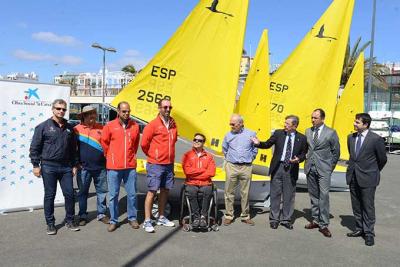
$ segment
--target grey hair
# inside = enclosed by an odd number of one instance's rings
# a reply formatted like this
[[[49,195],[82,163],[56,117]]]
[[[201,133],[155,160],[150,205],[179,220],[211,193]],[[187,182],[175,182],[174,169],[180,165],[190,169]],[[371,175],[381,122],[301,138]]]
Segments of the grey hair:
[[[67,102],[65,100],[61,99],[55,99],[52,103],[52,108],[54,108],[56,104],[61,104],[66,106],[67,108]]]
[[[295,115],[289,115],[285,117],[285,121],[287,119],[291,119],[293,124],[297,126],[299,125],[299,117]]]

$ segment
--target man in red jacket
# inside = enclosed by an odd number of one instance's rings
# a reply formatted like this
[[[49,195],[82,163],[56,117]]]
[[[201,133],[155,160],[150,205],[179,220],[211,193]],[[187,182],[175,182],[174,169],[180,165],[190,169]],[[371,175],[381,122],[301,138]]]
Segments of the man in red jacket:
[[[109,233],[115,231],[118,223],[118,199],[121,182],[123,179],[127,197],[127,210],[129,223],[133,229],[138,229],[139,225],[137,221],[136,194],[136,182],[137,178],[136,167],[137,162],[136,157],[140,136],[138,123],[130,119],[130,105],[126,102],[120,102],[117,107],[118,116],[115,120],[111,121],[104,126],[101,139],[101,143],[103,148],[106,159],[107,177],[109,192],[110,223],[108,229]]]
[[[164,215],[164,210],[168,197],[169,189],[173,188],[174,180],[174,170],[175,144],[177,140],[177,128],[174,120],[170,115],[172,108],[171,103],[169,99],[164,99],[158,102],[159,115],[145,127],[143,132],[141,146],[143,151],[147,157],[147,163],[146,167],[148,183],[148,192],[145,201],[145,220],[143,226],[146,232],[154,232],[154,228],[151,221],[151,210],[153,203],[154,197],[158,189],[160,189],[159,204],[159,217],[157,220],[157,225],[161,225],[173,227],[174,223],[168,220]]]
[[[182,165],[186,178],[185,184],[193,216],[193,221],[192,226],[195,228],[199,227],[203,228],[207,227],[207,223],[206,216],[207,218],[209,204],[212,194],[212,183],[211,178],[215,176],[216,166],[212,155],[203,149],[204,143],[206,139],[204,135],[199,133],[195,133],[193,141],[193,148],[184,154],[182,161]],[[200,191],[202,194],[202,199],[197,198]],[[200,214],[199,203],[201,203],[201,216]]]

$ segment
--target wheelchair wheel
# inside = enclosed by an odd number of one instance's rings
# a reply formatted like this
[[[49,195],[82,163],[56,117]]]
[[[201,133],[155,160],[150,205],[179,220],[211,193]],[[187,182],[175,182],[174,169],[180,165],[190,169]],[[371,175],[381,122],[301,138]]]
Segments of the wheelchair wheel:
[[[192,227],[190,224],[183,224],[182,230],[186,232],[188,232],[192,231],[193,228]]]
[[[210,228],[210,230],[215,231],[213,232],[219,231],[219,229],[218,224],[213,224]]]
[[[214,206],[214,218],[215,222],[214,223],[215,225],[219,225],[218,212],[218,195],[216,186],[214,192],[213,190]]]

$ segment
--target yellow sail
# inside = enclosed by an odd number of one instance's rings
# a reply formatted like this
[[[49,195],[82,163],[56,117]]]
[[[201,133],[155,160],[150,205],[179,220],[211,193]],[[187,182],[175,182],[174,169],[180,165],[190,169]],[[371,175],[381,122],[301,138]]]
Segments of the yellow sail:
[[[341,159],[348,160],[349,158],[349,154],[347,148],[347,136],[354,131],[353,123],[355,118],[355,114],[363,112],[364,108],[364,53],[362,52],[359,56],[351,74],[337,105],[336,110],[333,126],[336,130],[338,134],[341,147]]]
[[[268,35],[268,31],[264,30],[260,39],[256,54],[240,96],[239,102],[237,104],[235,112],[242,115],[244,118],[245,127],[251,129],[256,132],[259,139],[263,141],[269,138],[271,134],[270,111],[270,94],[268,89],[269,79],[269,58]],[[258,154],[253,164],[257,165],[266,166],[270,162],[271,156],[271,149],[267,150],[259,150]]]
[[[157,114],[157,102],[162,98],[167,97],[171,99],[173,108],[172,115],[177,123],[180,137],[191,139],[197,131],[207,136],[207,146],[220,153],[224,136],[229,130],[229,118],[234,109],[234,103],[239,72],[239,65],[242,52],[248,8],[248,0],[220,0],[215,11],[211,6],[212,0],[201,0],[167,43],[141,71],[133,81],[112,101],[111,105],[115,107],[120,101],[127,101],[131,104],[132,115],[146,122],[152,120]]]
[[[310,126],[310,115],[315,108],[321,108],[325,110],[327,115],[325,122],[328,126],[332,125],[337,96],[345,53],[350,27],[354,4],[354,0],[334,0],[330,6],[307,34],[299,45],[278,70],[272,75],[270,84],[271,100],[272,129],[281,128],[285,116],[292,114],[298,115],[300,118],[299,132],[304,132],[306,128]]]

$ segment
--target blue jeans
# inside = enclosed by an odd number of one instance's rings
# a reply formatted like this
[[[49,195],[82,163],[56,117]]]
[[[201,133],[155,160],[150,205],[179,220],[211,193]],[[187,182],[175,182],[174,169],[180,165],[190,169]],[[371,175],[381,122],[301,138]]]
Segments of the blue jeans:
[[[93,177],[94,186],[96,190],[97,200],[97,217],[99,220],[105,217],[106,209],[107,209],[106,202],[106,196],[108,191],[107,180],[107,174],[105,169],[97,170],[89,170],[82,168],[77,175],[77,182],[79,189],[78,197],[79,203],[79,214],[80,218],[87,219],[87,202],[90,185]]]
[[[55,224],[54,211],[54,200],[56,195],[57,187],[57,181],[59,181],[63,194],[65,201],[65,207],[66,213],[65,222],[70,224],[73,220],[75,212],[74,194],[73,187],[73,183],[72,168],[68,166],[59,166],[41,165],[41,171],[43,179],[44,189],[44,210],[45,218],[47,225]]]
[[[131,221],[136,220],[137,216],[136,197],[136,186],[137,176],[136,169],[125,169],[121,170],[107,170],[107,177],[109,189],[109,198],[110,220],[110,224],[118,224],[118,218],[119,214],[118,201],[119,193],[121,182],[124,181],[125,189],[127,193],[127,208],[128,220]]]

